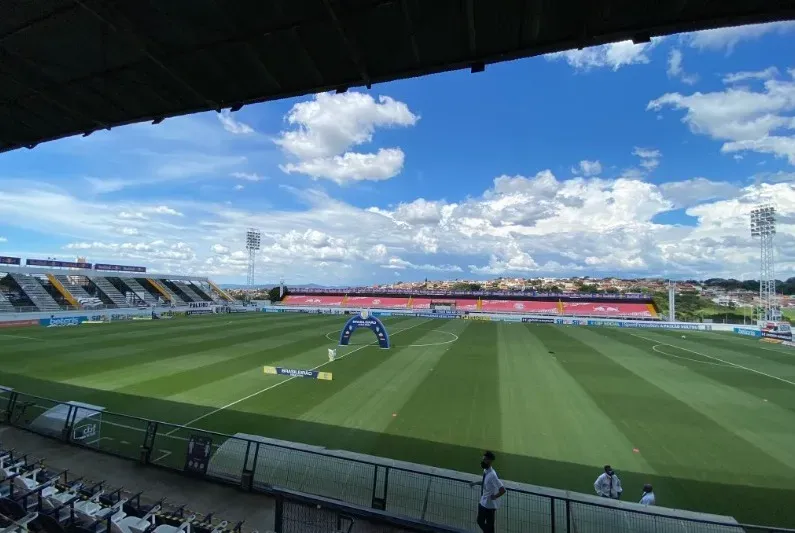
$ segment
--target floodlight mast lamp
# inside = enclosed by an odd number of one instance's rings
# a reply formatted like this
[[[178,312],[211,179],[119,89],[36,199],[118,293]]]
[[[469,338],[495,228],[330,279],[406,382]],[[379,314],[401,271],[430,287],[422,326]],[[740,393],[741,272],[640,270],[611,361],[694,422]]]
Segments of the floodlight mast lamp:
[[[779,320],[776,302],[774,258],[773,240],[776,232],[776,211],[772,205],[762,205],[753,209],[750,214],[751,230],[751,236],[760,238],[760,289],[759,293],[760,303],[760,320]]]
[[[261,242],[261,232],[257,229],[249,228],[246,233],[246,248],[248,252],[248,262],[247,285],[249,290],[253,289],[255,270],[255,265],[256,253],[260,250]]]

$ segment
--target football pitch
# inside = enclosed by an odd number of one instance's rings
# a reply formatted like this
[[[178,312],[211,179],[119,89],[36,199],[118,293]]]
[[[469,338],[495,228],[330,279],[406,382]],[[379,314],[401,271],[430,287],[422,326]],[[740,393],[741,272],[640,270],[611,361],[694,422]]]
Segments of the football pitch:
[[[625,500],[639,500],[643,483],[652,483],[660,505],[735,516],[739,521],[795,527],[795,350],[732,334],[648,329],[620,329],[398,317],[384,318],[394,347],[379,350],[370,331],[356,331],[351,346],[338,348],[338,361],[328,362],[327,349],[334,347],[346,316],[256,313],[52,328],[3,329],[0,333],[0,385],[58,400],[75,400],[103,406],[110,411],[231,434],[242,432],[476,473],[483,449],[497,452],[497,469],[503,479],[590,493],[603,464],[611,463],[622,479]],[[331,382],[263,374],[263,365],[332,372]],[[102,434],[136,450],[141,441],[124,441],[103,423]]]

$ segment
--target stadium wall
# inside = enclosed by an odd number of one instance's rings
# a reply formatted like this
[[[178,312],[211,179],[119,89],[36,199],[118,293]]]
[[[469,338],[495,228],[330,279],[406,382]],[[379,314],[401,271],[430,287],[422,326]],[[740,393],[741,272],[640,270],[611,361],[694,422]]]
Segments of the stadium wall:
[[[375,316],[400,316],[445,319],[460,319],[476,321],[492,321],[587,326],[604,326],[611,327],[686,330],[715,331],[723,331],[755,336],[761,336],[758,327],[752,325],[740,327],[734,324],[674,322],[634,320],[587,318],[531,315],[525,315],[514,313],[507,314],[471,312],[467,314],[452,312],[419,312],[415,310],[395,309],[387,310],[368,310]],[[340,315],[357,313],[362,310],[355,308],[301,307],[280,306],[276,307],[260,308],[264,312],[277,313],[336,314]]]

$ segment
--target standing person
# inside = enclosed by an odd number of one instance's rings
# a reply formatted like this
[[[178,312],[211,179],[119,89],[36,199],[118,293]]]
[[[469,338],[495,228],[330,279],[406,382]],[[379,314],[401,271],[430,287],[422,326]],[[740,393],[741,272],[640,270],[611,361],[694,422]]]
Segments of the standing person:
[[[494,453],[487,450],[484,454],[480,465],[483,470],[483,477],[481,482],[476,482],[470,483],[470,487],[481,486],[481,495],[478,508],[477,522],[481,530],[485,533],[494,533],[495,529],[495,514],[496,510],[499,506],[499,500],[506,492],[504,486],[498,477],[496,472],[491,465],[495,459]]]
[[[613,499],[620,499],[623,489],[619,478],[610,465],[605,465],[603,473],[598,477],[594,483],[594,488],[598,496]]]
[[[656,498],[651,484],[645,484],[643,490],[642,498],[639,503],[643,505],[653,506],[656,505]]]

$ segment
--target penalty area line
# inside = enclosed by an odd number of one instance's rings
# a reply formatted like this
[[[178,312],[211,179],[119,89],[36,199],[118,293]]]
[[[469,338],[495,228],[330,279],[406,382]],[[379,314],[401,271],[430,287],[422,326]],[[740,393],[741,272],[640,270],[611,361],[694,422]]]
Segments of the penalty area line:
[[[795,382],[773,375],[751,368],[702,353],[693,350],[668,343],[660,342],[656,340],[632,333],[630,335],[655,343],[658,346],[663,345],[672,347],[715,360],[725,364],[770,378],[790,385],[795,386]]]
[[[176,432],[189,426],[212,415],[227,409],[242,402],[261,394],[269,391],[298,377],[290,377],[249,395],[218,408],[194,419],[184,424],[165,434],[165,436],[169,436]],[[376,345],[378,341],[356,348],[337,358],[333,361],[327,361],[308,370],[313,371],[323,367],[333,362],[338,361],[362,349]],[[430,320],[426,320],[412,326],[394,332],[389,336],[393,336],[428,322]]]

